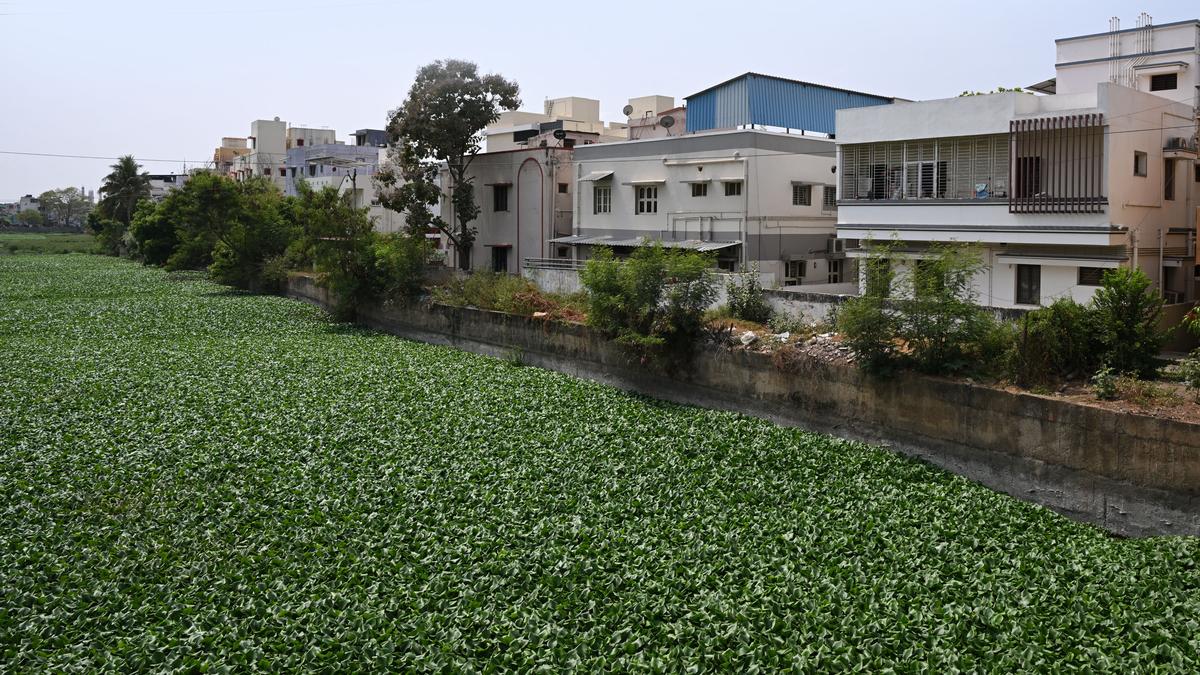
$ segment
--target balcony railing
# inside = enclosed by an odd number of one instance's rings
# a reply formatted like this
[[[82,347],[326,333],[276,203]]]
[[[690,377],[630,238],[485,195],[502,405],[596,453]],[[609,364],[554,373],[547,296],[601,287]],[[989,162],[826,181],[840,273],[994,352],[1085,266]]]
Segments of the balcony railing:
[[[1102,192],[1103,179],[1104,125],[1103,115],[1097,113],[1011,121],[1009,138],[1013,159],[1010,165],[1009,213],[1100,213],[1107,201]]]

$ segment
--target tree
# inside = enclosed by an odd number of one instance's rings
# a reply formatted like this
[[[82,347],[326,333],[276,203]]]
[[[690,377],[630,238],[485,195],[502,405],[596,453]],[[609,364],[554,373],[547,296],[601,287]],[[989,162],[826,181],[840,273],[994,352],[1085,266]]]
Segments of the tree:
[[[16,218],[17,222],[27,226],[41,226],[44,222],[44,217],[42,213],[35,209],[27,209],[17,214]]]
[[[387,208],[405,213],[410,233],[421,234],[431,228],[441,231],[458,252],[460,268],[470,270],[470,254],[477,231],[469,225],[479,214],[468,169],[474,157],[481,150],[482,130],[497,119],[501,111],[516,109],[520,104],[518,85],[495,74],[480,75],[475,63],[451,59],[436,61],[421,68],[403,104],[391,112],[388,130],[395,141],[389,151],[389,162],[377,175],[381,204]],[[442,161],[446,164],[452,212],[449,222],[431,212],[442,194],[436,182]]]
[[[1142,377],[1153,377],[1158,367],[1158,355],[1168,335],[1159,325],[1165,302],[1164,298],[1153,289],[1151,280],[1139,269],[1118,268],[1105,271],[1101,286],[1092,297],[1101,352],[1101,360],[1117,372],[1130,372]]]
[[[137,164],[132,155],[125,155],[109,168],[113,169],[105,178],[101,188],[102,198],[98,206],[102,217],[122,223],[127,227],[132,220],[138,201],[150,198],[149,173],[139,171],[141,165]]]
[[[91,203],[87,198],[78,188],[68,187],[67,188],[45,191],[38,197],[40,207],[48,223],[69,227],[81,227],[92,207]]]

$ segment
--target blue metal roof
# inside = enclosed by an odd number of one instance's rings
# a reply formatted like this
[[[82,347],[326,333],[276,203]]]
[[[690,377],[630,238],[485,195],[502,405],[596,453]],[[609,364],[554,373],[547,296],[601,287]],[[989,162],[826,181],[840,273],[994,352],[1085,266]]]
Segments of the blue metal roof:
[[[894,98],[750,72],[684,98],[687,102],[687,132],[738,127],[742,125],[762,125],[795,129],[831,134],[835,132],[835,112],[839,109],[889,104],[894,102]]]

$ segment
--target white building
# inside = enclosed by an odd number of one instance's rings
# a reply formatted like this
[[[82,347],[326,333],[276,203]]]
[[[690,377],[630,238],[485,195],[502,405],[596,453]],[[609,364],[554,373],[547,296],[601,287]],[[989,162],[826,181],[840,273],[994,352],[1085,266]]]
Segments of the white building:
[[[825,138],[747,129],[701,133],[576,147],[574,229],[571,235],[554,239],[556,257],[588,258],[595,247],[605,246],[624,256],[639,246],[661,241],[664,246],[714,252],[721,268],[742,271],[752,262],[779,285],[841,284],[847,281],[846,262],[835,241],[836,205],[834,141]]]
[[[629,118],[627,132],[628,141],[680,135],[686,133],[686,106],[675,106],[673,97],[655,95],[630,99],[625,109]]]
[[[546,100],[544,114],[525,111],[508,111],[501,113],[498,119],[484,129],[484,149],[489,153],[533,147],[560,145],[566,147],[626,139],[626,125],[621,123],[605,123],[600,120],[599,100],[577,97]],[[556,131],[562,132],[555,136]]]
[[[482,153],[473,157],[467,173],[473,183],[475,199],[480,209],[479,217],[468,225],[478,230],[470,256],[470,268],[517,273],[524,258],[549,258],[555,253],[549,239],[570,234],[572,197],[575,191],[571,148],[546,146]],[[441,217],[448,223],[453,223],[455,215],[448,195],[441,200]],[[458,268],[460,252],[450,247],[446,263]],[[448,173],[443,170],[440,178],[448,193],[450,186]]]
[[[1087,92],[1047,96],[1005,93],[838,111],[837,120],[840,188],[838,237],[847,240],[895,241],[910,259],[921,259],[923,249],[933,242],[974,242],[982,245],[985,267],[975,284],[981,304],[1002,307],[1037,306],[1062,296],[1089,301],[1105,268],[1135,266],[1146,272],[1172,301],[1194,298],[1195,208],[1198,196],[1193,106],[1104,81]]]
[[[172,191],[181,188],[190,178],[189,174],[183,173],[181,174],[150,174],[148,177],[149,181],[150,199],[155,202],[161,201]]]
[[[243,139],[234,137],[223,138],[221,147],[216,150],[214,158],[218,165],[229,164],[228,174],[238,180],[245,180],[252,176],[260,176],[268,178],[282,190],[286,190],[288,150],[295,148],[341,144],[335,137],[335,130],[324,128],[292,127],[278,117],[271,120],[256,120],[251,123],[251,134],[245,139],[249,148],[238,147]]]

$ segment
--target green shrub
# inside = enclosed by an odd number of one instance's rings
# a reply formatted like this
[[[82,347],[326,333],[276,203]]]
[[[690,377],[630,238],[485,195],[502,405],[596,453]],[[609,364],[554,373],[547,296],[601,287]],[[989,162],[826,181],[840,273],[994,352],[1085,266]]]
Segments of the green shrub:
[[[1118,372],[1130,372],[1142,377],[1153,377],[1158,367],[1158,356],[1168,335],[1159,326],[1165,299],[1153,289],[1150,279],[1139,270],[1120,268],[1107,271],[1102,280],[1102,286],[1096,291],[1093,301],[1101,359]]]
[[[1057,300],[1051,305],[1029,312],[1017,322],[1012,338],[1012,344],[1004,359],[1006,373],[1014,383],[1023,386],[1043,385],[1083,375],[1094,370],[1097,365],[1099,356],[1095,325],[1095,314],[1091,308],[1065,298]]]
[[[715,298],[715,290],[711,275],[712,258],[695,252],[671,250],[656,245],[637,249],[628,260],[618,261],[608,249],[600,248],[581,272],[581,280],[589,295],[588,322],[614,336],[622,343],[642,352],[643,356],[660,355],[675,363],[686,358],[703,331],[703,314]]]
[[[1200,399],[1200,348],[1193,351],[1179,363],[1179,373],[1181,381]]]
[[[433,296],[436,302],[461,307],[471,307],[527,316],[540,309],[540,292],[536,285],[523,277],[483,270],[464,276],[455,278],[446,284],[434,290]]]
[[[773,311],[767,323],[770,330],[775,333],[786,333],[799,334],[810,333],[814,331],[814,326],[806,322],[802,314],[793,314],[782,311]]]
[[[837,330],[843,335],[844,341],[854,353],[860,365],[864,370],[878,374],[887,374],[895,368],[895,339],[896,329],[894,316],[886,309],[884,299],[874,295],[862,295],[848,300],[840,306],[836,319]]]
[[[958,244],[933,244],[928,250],[929,257],[916,261],[911,265],[899,298],[892,301],[897,307],[898,334],[908,346],[908,357],[916,369],[923,372],[941,374],[959,373],[980,367],[980,345],[993,329],[995,321],[987,310],[977,305],[972,283],[982,267],[982,258],[976,247]]]
[[[744,273],[732,275],[726,284],[727,300],[729,309],[735,318],[761,324],[765,324],[771,319],[772,309],[766,298],[762,287],[757,264],[753,264],[750,270]]]
[[[1098,370],[1091,378],[1092,390],[1094,394],[1098,399],[1105,400],[1114,400],[1117,396],[1117,376],[1111,367],[1105,365]]]

